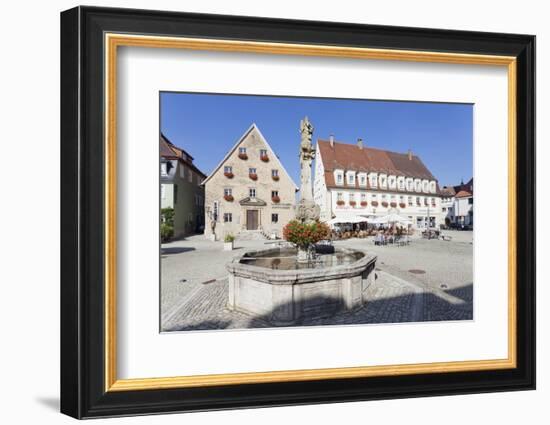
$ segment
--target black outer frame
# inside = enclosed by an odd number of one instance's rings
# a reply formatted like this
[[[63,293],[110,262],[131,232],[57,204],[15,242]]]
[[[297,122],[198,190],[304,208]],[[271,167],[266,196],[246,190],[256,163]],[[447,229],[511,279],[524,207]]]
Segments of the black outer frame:
[[[306,404],[535,389],[535,36],[489,33],[244,17],[108,8],[78,7],[61,13],[61,331],[61,412],[76,418],[84,418],[253,407]],[[104,392],[104,171],[104,50],[103,37],[105,32],[111,32],[361,47],[517,56],[517,320],[517,368],[508,370],[444,373],[297,382],[255,384],[179,389],[112,392]]]

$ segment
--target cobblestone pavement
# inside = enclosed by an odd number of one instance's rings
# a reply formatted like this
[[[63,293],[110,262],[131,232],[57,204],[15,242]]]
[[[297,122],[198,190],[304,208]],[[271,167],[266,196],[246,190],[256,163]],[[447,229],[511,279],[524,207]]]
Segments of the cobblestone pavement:
[[[367,305],[355,311],[339,313],[331,317],[312,320],[304,320],[296,325],[302,326],[408,322],[415,321],[466,320],[473,319],[472,251],[471,232],[454,232],[461,233],[450,242],[434,240],[414,240],[412,244],[404,247],[374,246],[371,240],[360,239],[337,242],[336,245],[360,248],[376,253],[378,257],[375,283],[366,290]],[[202,330],[271,327],[264,320],[226,309],[227,291],[227,275],[224,264],[247,249],[267,247],[264,241],[239,241],[236,251],[222,251],[222,243],[206,240],[202,235],[162,245],[162,331]],[[419,271],[413,274],[410,270]]]

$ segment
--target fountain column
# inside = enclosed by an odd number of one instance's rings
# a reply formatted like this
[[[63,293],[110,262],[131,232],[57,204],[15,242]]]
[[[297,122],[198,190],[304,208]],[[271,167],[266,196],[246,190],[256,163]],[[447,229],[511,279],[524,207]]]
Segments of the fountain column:
[[[320,216],[320,207],[313,201],[312,172],[312,163],[315,157],[315,149],[312,144],[312,136],[314,128],[307,116],[300,122],[300,130],[301,138],[299,155],[301,171],[300,188],[300,199],[295,209],[295,215],[297,220],[303,223],[310,224],[318,220]],[[309,254],[308,250],[298,246],[298,261],[304,262],[309,260]]]

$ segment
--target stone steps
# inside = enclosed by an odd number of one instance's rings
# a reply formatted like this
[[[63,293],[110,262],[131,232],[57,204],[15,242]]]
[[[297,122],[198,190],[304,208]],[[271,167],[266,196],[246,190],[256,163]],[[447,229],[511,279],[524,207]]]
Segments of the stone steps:
[[[250,230],[246,231],[242,231],[236,236],[236,240],[239,241],[263,241],[267,240],[267,238],[263,233],[261,230],[257,230],[253,231]]]

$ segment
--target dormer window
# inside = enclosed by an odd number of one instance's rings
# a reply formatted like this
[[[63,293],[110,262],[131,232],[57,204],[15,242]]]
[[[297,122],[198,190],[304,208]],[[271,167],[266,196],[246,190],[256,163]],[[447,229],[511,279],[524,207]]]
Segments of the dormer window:
[[[352,173],[348,173],[347,177],[347,181],[348,185],[355,185],[355,175]]]
[[[359,177],[359,185],[362,186],[366,186],[366,175],[362,174],[360,174]]]
[[[168,169],[167,164],[166,162],[162,162],[160,165],[160,168],[161,176],[167,176],[168,174]]]
[[[344,181],[343,172],[339,171],[336,171],[335,174],[336,184],[339,185],[343,185],[344,183]]]
[[[377,186],[378,180],[376,175],[371,175],[370,178],[370,186],[376,188]]]

